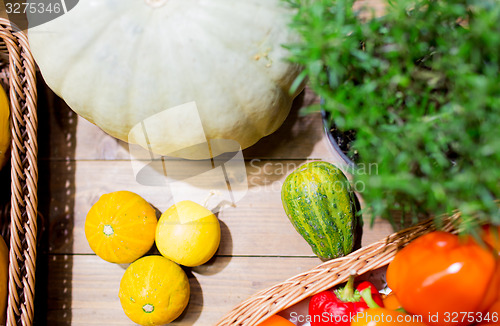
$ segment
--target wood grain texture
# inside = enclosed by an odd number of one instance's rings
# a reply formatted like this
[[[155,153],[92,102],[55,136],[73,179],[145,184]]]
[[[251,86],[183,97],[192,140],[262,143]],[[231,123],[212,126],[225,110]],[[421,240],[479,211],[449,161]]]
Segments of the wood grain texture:
[[[40,245],[41,261],[37,278],[36,316],[38,325],[133,325],[123,313],[117,295],[119,282],[125,267],[105,262],[93,254],[85,238],[84,225],[87,212],[102,194],[119,190],[129,190],[140,194],[161,212],[180,199],[189,199],[203,204],[208,197],[207,207],[218,212],[222,233],[222,240],[215,258],[205,265],[188,270],[193,293],[188,309],[173,325],[212,325],[235,305],[254,293],[318,265],[321,261],[315,257],[307,243],[295,230],[284,213],[280,196],[281,186],[286,176],[303,163],[318,159],[340,164],[340,157],[332,151],[324,133],[321,117],[317,114],[300,116],[300,108],[317,102],[317,98],[308,92],[298,98],[288,118],[280,129],[243,152],[236,162],[243,163],[244,169],[228,174],[221,180],[220,170],[213,169],[210,161],[194,162],[155,156],[117,140],[101,131],[98,127],[79,117],[48,89],[41,92],[40,119],[40,176],[39,199],[42,219]],[[362,245],[372,243],[391,233],[392,229],[387,222],[376,220],[373,228],[366,222],[363,231]],[[225,180],[241,182],[231,183],[231,198]],[[235,207],[224,204],[236,198]]]
[[[100,128],[77,115],[59,98],[46,88],[41,97],[41,119],[45,121],[46,132],[50,139],[50,146],[41,143],[40,156],[42,160],[126,160],[131,158],[140,159],[151,159],[151,153],[136,146],[128,144],[104,133]],[[321,158],[326,154],[331,155],[329,145],[324,137],[321,116],[318,112],[304,116],[299,112],[301,108],[312,105],[318,102],[318,98],[308,90],[297,97],[289,115],[281,127],[274,133],[260,140],[256,145],[244,150],[244,158],[249,159],[255,158],[268,159],[284,159]],[[73,147],[68,148],[68,142],[72,143]]]
[[[126,266],[108,263],[93,255],[48,255],[48,274],[46,282],[48,289],[47,319],[47,324],[52,326],[75,325],[136,325],[127,318],[122,310],[118,297],[119,284]],[[203,266],[186,270],[189,278],[192,293],[186,311],[171,325],[198,325],[203,326],[212,325],[225,313],[238,303],[252,294],[317,265],[319,261],[317,258],[297,258],[263,257],[258,259],[245,257],[219,257]]]
[[[133,170],[129,161],[116,161],[112,163],[105,161],[81,161],[75,162],[56,161],[41,163],[41,174],[50,176],[48,187],[48,191],[42,191],[40,195],[44,214],[48,219],[49,252],[62,254],[79,253],[92,253],[84,234],[84,225],[87,212],[103,193],[121,190],[128,190],[138,193],[162,213],[174,203],[174,198],[188,198],[202,204],[212,190],[221,193],[210,198],[207,206],[213,210],[228,197],[223,196],[226,189],[213,187],[219,181],[210,175],[195,184],[184,183],[173,180],[172,185],[156,186],[143,185],[136,181]],[[284,212],[280,198],[281,185],[288,174],[306,161],[290,160],[286,161],[264,160],[246,161],[246,176],[248,180],[248,188],[238,191],[242,198],[237,202],[235,207],[223,206],[218,216],[222,226],[222,240],[219,255],[296,256],[313,256],[311,249],[294,229]],[[374,228],[365,225],[363,243],[371,243],[390,233],[387,223],[378,220]],[[180,177],[190,174],[192,168],[185,162],[175,161],[173,165]],[[158,179],[165,176],[158,174]]]

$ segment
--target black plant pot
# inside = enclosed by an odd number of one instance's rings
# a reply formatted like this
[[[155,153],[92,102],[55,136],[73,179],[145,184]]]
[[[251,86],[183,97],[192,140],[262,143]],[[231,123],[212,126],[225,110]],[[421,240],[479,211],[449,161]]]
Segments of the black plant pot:
[[[356,164],[355,163],[358,157],[357,153],[353,155],[350,152],[350,147],[355,138],[355,130],[350,130],[344,131],[339,129],[334,122],[330,122],[329,113],[322,109],[321,110],[322,119],[325,133],[333,150],[341,157],[345,164],[352,168],[354,168]]]

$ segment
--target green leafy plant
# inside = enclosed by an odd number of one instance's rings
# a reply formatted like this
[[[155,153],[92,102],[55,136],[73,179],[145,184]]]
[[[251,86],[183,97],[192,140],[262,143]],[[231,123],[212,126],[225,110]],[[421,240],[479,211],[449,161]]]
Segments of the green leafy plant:
[[[472,231],[477,223],[487,221],[500,225],[500,215],[496,199],[500,198],[500,70],[500,3],[495,1],[408,0],[388,1],[384,14],[376,17],[369,8],[353,9],[353,0],[287,0],[288,5],[296,7],[297,13],[291,26],[302,35],[302,42],[288,46],[292,52],[291,60],[305,66],[301,79],[309,78],[309,85],[324,101],[324,109],[339,128],[355,131],[356,136],[351,148],[359,154],[358,169],[353,170],[354,180],[363,184],[362,194],[372,217],[381,216],[393,222],[395,227],[400,219],[394,212],[415,218],[440,215],[458,209],[462,212],[461,227],[463,231]],[[378,168],[367,171],[366,164],[372,164]]]

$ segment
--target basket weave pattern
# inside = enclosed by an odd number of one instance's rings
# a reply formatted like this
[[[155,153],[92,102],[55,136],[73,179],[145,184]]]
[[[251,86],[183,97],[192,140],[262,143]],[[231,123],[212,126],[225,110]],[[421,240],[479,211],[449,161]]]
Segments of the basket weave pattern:
[[[296,304],[305,299],[315,294],[346,282],[353,271],[360,275],[388,265],[400,248],[418,237],[435,229],[434,221],[430,219],[417,225],[391,235],[379,241],[358,250],[346,256],[325,262],[315,268],[295,276],[283,282],[255,294],[235,307],[215,325],[220,326],[226,326],[230,325],[247,326],[257,325],[273,315]],[[440,229],[449,232],[455,232],[454,223],[460,216],[458,212],[452,216],[445,219]]]
[[[9,275],[7,321],[7,326],[20,325],[32,325],[34,309],[33,305],[35,277],[37,233],[37,184],[38,178],[37,155],[37,122],[36,105],[37,99],[35,62],[30,52],[26,35],[6,19],[0,18],[0,38],[2,45],[2,67],[0,78],[4,81],[8,80],[11,116],[11,194],[9,227]]]

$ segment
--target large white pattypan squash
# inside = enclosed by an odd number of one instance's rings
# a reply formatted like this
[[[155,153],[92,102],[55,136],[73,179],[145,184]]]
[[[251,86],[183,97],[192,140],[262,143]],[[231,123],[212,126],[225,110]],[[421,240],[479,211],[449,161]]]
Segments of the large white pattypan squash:
[[[295,42],[296,37],[288,26],[293,12],[280,0],[80,0],[74,8],[58,18],[44,24],[30,28],[28,32],[31,49],[45,81],[73,110],[111,135],[125,141],[138,144],[155,153],[194,159],[203,159],[236,149],[231,141],[245,149],[276,130],[286,118],[294,98],[301,89],[290,95],[289,90],[301,68],[287,61],[288,53],[284,45]]]

